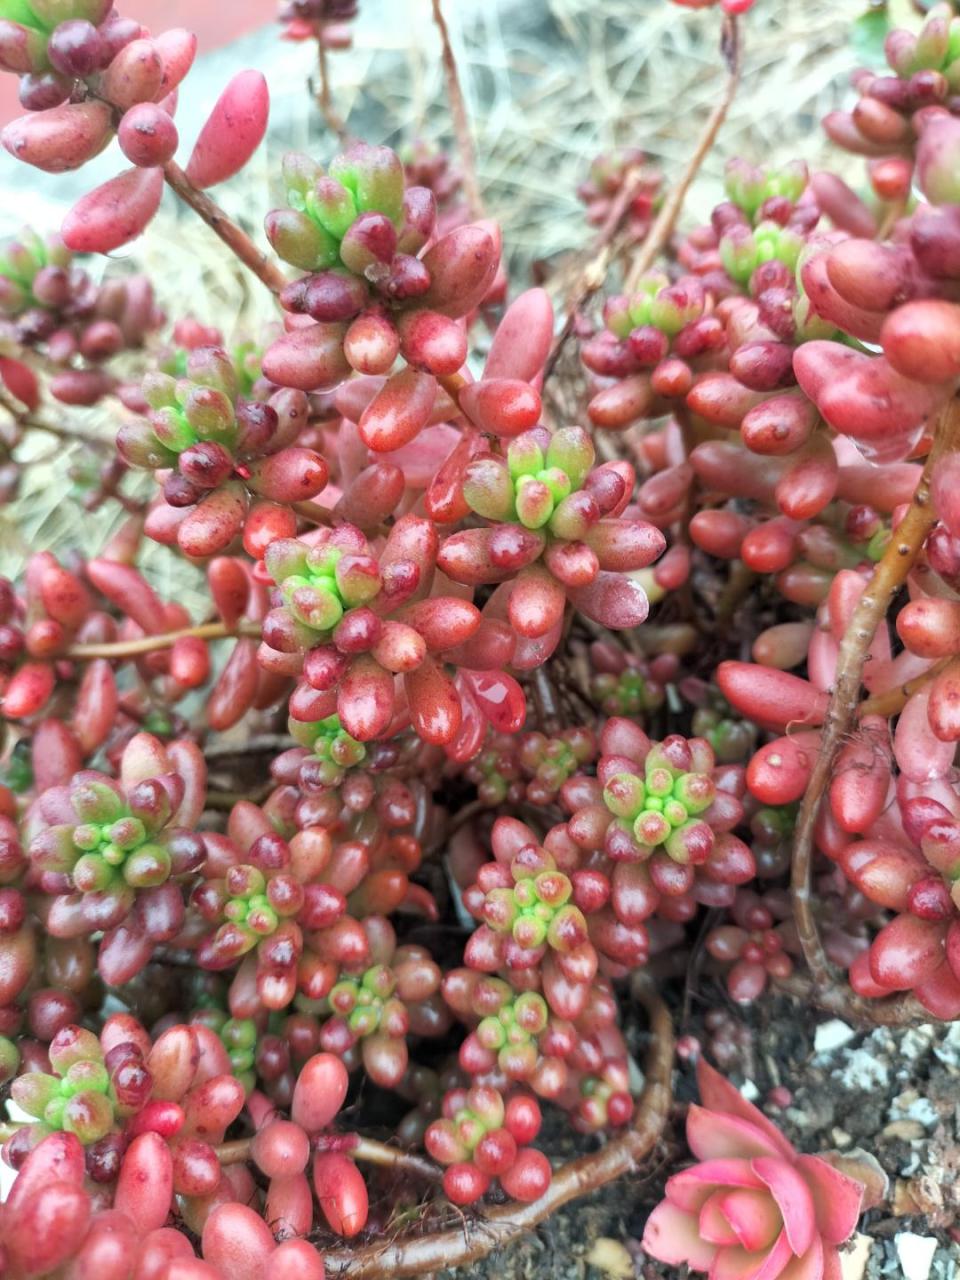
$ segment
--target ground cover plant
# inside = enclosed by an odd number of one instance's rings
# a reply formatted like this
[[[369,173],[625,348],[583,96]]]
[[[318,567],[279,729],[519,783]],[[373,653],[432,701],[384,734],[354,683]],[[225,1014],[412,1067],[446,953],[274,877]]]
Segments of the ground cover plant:
[[[944,3],[885,38],[885,68],[854,72],[850,107],[823,120],[845,178],[778,154],[734,159],[708,224],[692,226],[684,202],[733,102],[760,0],[688,3],[716,39],[727,80],[682,171],[662,174],[637,146],[596,157],[583,177],[584,245],[568,262],[562,300],[507,270],[499,225],[485,216],[468,116],[440,0],[423,9],[441,37],[454,151],[415,137],[396,149],[354,137],[336,106],[336,51],[349,43],[358,4],[296,0],[281,6],[278,37],[314,44],[327,154],[288,153],[253,235],[206,194],[248,165],[269,126],[269,91],[257,69],[230,79],[189,154],[181,154],[176,97],[197,50],[189,31],[150,32],[103,0],[0,0],[0,66],[18,78],[23,114],[0,134],[12,157],[47,173],[79,169],[116,139],[127,168],[80,198],[59,229],[29,228],[0,252],[0,482],[10,499],[32,461],[19,450],[37,435],[83,440],[82,408],[101,404],[116,418],[116,445],[87,489],[88,509],[118,503],[126,518],[96,556],[37,548],[17,580],[0,579],[0,1083],[9,1105],[1,1154],[13,1182],[0,1214],[0,1274],[15,1280],[280,1280],[423,1274],[470,1264],[666,1149],[670,1175],[642,1239],[646,1258],[722,1280],[837,1280],[842,1249],[882,1182],[871,1159],[801,1151],[726,1077],[730,1032],[719,1009],[710,1036],[675,1035],[692,973],[718,974],[734,1005],[788,996],[868,1026],[960,1017],[960,260],[960,18]],[[163,315],[146,275],[85,268],[149,231],[166,188],[194,211],[275,305],[273,323],[239,340],[202,315]],[[203,617],[151,586],[140,560],[152,541],[205,573]],[[700,1102],[686,1107],[686,1153],[672,1100],[677,1059],[695,1065]],[[557,1158],[543,1122],[558,1113],[584,1143],[576,1159]],[[641,1028],[646,1056],[637,1068],[625,1034]]]

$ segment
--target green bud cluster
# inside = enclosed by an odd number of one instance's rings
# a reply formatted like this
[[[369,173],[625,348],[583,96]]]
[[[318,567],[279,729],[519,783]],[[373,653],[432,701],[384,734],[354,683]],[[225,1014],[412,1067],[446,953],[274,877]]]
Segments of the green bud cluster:
[[[339,716],[334,714],[320,721],[314,722],[299,721],[291,717],[288,721],[288,730],[293,738],[303,746],[309,747],[322,765],[320,780],[326,785],[337,786],[343,779],[345,771],[360,764],[366,759],[366,748],[342,728]]]
[[[548,1027],[550,1016],[549,1008],[544,997],[537,992],[529,991],[518,994],[504,980],[487,978],[483,984],[483,1007],[485,1013],[475,1030],[476,1039],[487,1050],[497,1054],[499,1068],[511,1079],[526,1079],[533,1073],[540,1055],[539,1038]]]
[[[520,762],[524,773],[531,781],[527,794],[535,802],[548,799],[557,793],[565,782],[594,757],[595,742],[588,730],[572,729],[550,738],[539,732],[531,732],[523,735],[520,745]]]
[[[680,771],[671,765],[662,752],[655,746],[648,755],[644,767],[644,775],[624,772],[616,775],[607,782],[603,793],[604,803],[615,816],[629,826],[638,844],[651,850],[662,845],[670,857],[684,863],[691,861],[686,842],[693,829],[705,825],[697,819],[713,802],[716,790],[712,777],[708,773]]]
[[[404,1002],[395,996],[396,978],[390,966],[379,964],[370,967],[360,976],[343,975],[331,990],[326,999],[333,1013],[343,1019],[350,1031],[359,1039],[381,1031],[392,1036],[406,1035],[408,1016]]]
[[[729,276],[740,285],[748,286],[754,271],[764,263],[776,260],[783,262],[791,270],[796,268],[805,244],[803,236],[796,230],[788,226],[784,227],[774,221],[762,221],[753,228],[738,224],[728,228],[720,238],[719,251],[723,266]]]
[[[68,855],[74,887],[83,894],[121,888],[124,884],[136,889],[152,887],[165,883],[171,874],[172,860],[168,847],[155,837],[170,816],[169,801],[164,793],[155,791],[152,804],[131,808],[115,786],[91,780],[72,790],[73,808],[82,821],[68,831],[72,852]]]
[[[45,1131],[66,1131],[74,1134],[85,1146],[98,1141],[113,1129],[116,1102],[99,1039],[93,1033],[78,1029],[70,1048],[58,1051],[54,1040],[50,1054],[53,1073],[31,1071],[16,1077],[11,1090],[14,1101],[27,1114],[39,1121]]]
[[[544,850],[535,857],[515,859],[509,868],[514,887],[493,887],[486,893],[480,908],[480,913],[487,926],[496,932],[511,934],[515,943],[523,949],[534,949],[545,945],[562,952],[572,951],[587,938],[586,922],[582,912],[570,901],[574,888],[568,876],[557,870],[554,858]]]
[[[496,744],[486,748],[467,765],[466,776],[478,789],[478,797],[484,804],[492,807],[501,804],[515,793],[517,799],[521,798],[524,790],[514,739],[503,736]]]
[[[737,763],[745,760],[754,752],[756,741],[756,730],[753,725],[732,715],[728,706],[721,699],[721,704],[696,709],[692,718],[691,731],[695,736],[705,738],[710,744],[719,763]]]
[[[796,203],[806,187],[808,179],[807,166],[801,161],[795,161],[777,169],[772,166],[754,167],[738,157],[728,163],[723,184],[727,198],[745,213],[752,223],[765,201],[775,197],[783,197]]]
[[[506,1112],[504,1101],[499,1091],[489,1086],[476,1085],[464,1092],[457,1089],[455,1094],[458,1105],[452,1107],[444,1100],[444,1117],[433,1122],[426,1136],[426,1145],[431,1154],[443,1164],[469,1161],[480,1142],[488,1134],[503,1128]]]
[[[355,244],[349,233],[361,214],[382,214],[398,231],[403,227],[405,178],[402,162],[390,148],[357,143],[331,162],[325,175],[321,166],[302,153],[291,153],[283,158],[283,177],[289,209],[272,214],[267,221],[267,233],[276,252],[288,263],[308,272],[342,267],[362,276],[366,263],[362,245]]]
[[[236,369],[226,352],[218,348],[204,347],[191,352],[186,356],[184,376],[174,377],[171,373],[159,372],[148,374],[142,384],[143,395],[150,407],[149,420],[156,442],[175,456],[199,442],[214,442],[229,450],[235,445],[237,436],[236,402],[239,392],[239,382]]]
[[[262,346],[250,338],[236,343],[225,349],[234,370],[236,395],[245,398],[251,398],[257,383],[261,377],[263,352]],[[174,346],[162,356],[157,365],[159,372],[178,380],[188,378],[190,359],[194,351]]]
[[[662,687],[635,669],[629,667],[617,674],[605,672],[595,674],[591,680],[591,694],[607,715],[638,716],[658,709],[664,703],[664,692]]]
[[[228,897],[223,909],[225,919],[248,934],[251,947],[258,940],[274,933],[280,922],[280,915],[271,903],[267,891],[267,879],[257,867],[247,864],[243,864],[230,868],[226,881]]]
[[[529,431],[513,439],[507,448],[505,458],[484,458],[468,466],[463,487],[464,497],[471,509],[486,519],[501,522],[515,522],[530,530],[546,529],[559,538],[581,538],[586,531],[582,504],[573,497],[581,488],[595,461],[595,453],[590,439],[581,428],[560,428],[551,438],[542,430]]]
[[[907,32],[897,31],[898,41],[887,43],[885,50],[888,63],[896,75],[902,79],[909,79],[920,71],[937,71],[945,75],[950,95],[960,92],[960,17],[956,17],[951,4],[941,3],[930,10],[921,29],[907,38]]]
[[[335,530],[328,541],[312,546],[295,539],[279,539],[268,547],[265,558],[266,565],[278,587],[284,604],[296,622],[314,632],[327,633],[334,629],[348,609],[370,603],[380,591],[381,579],[376,560],[365,550],[337,542],[340,530]]]
[[[0,250],[0,313],[11,318],[31,308],[57,309],[68,299],[62,295],[66,286],[61,272],[69,270],[72,262],[72,254],[56,234],[43,238],[27,227],[17,238],[7,241]],[[56,272],[45,271],[46,268],[56,268]]]
[[[669,338],[675,337],[682,329],[703,316],[706,304],[706,296],[699,282],[689,281],[682,289],[672,284],[668,276],[661,272],[650,272],[640,279],[636,293],[611,299],[604,311],[605,326],[619,338],[626,339],[634,329],[648,327],[659,330]]]

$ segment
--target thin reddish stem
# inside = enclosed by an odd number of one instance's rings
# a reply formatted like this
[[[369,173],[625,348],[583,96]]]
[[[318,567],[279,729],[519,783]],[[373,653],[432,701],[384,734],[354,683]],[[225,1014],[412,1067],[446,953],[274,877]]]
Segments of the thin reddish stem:
[[[333,107],[327,51],[322,37],[323,23],[319,21],[315,27],[318,51],[317,63],[319,82],[319,88],[316,96],[318,105],[327,124],[343,144],[347,142],[347,133],[344,120]]]
[[[171,160],[164,165],[163,170],[166,182],[179,198],[197,213],[246,268],[250,270],[274,295],[279,294],[287,282],[282,271],[253,241],[237,224],[233,222],[215,202],[191,183],[183,169]]]

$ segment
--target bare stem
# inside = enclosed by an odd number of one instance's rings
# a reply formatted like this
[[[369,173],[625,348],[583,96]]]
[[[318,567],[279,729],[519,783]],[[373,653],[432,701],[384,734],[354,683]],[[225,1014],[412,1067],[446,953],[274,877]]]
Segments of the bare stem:
[[[287,282],[281,270],[253,241],[237,224],[233,222],[215,202],[191,183],[183,169],[171,160],[164,165],[163,170],[166,182],[179,198],[197,213],[239,260],[246,267],[274,294],[279,294]]]
[[[385,1275],[407,1276],[465,1266],[504,1246],[536,1226],[565,1204],[635,1169],[656,1145],[666,1123],[672,1100],[671,1079],[674,1051],[674,1035],[669,1011],[651,985],[641,979],[635,992],[648,1014],[652,1036],[646,1068],[646,1082],[632,1127],[606,1144],[601,1150],[573,1161],[555,1171],[550,1187],[537,1201],[529,1204],[507,1203],[467,1220],[456,1230],[375,1244],[360,1249],[334,1251],[324,1254],[328,1275],[348,1275],[351,1280],[374,1280]]]
[[[141,637],[133,640],[98,643],[75,644],[69,648],[64,656],[75,661],[85,661],[103,658],[125,658],[172,647],[180,638],[193,637],[208,640],[240,636],[259,638],[261,632],[259,624],[241,621],[235,628],[229,628],[222,622],[211,622],[164,633]]]
[[[437,1182],[442,1181],[443,1171],[438,1165],[426,1158],[360,1135],[343,1135],[337,1139],[338,1147],[348,1153],[355,1160],[411,1174],[428,1181]],[[251,1158],[252,1139],[246,1138],[223,1143],[215,1148],[221,1166],[243,1163]]]
[[[854,726],[858,710],[863,670],[870,644],[893,599],[912,568],[936,517],[930,501],[929,485],[933,470],[944,454],[956,448],[960,434],[960,401],[954,399],[937,420],[933,445],[908,511],[898,526],[864,590],[840,644],[834,685],[823,725],[820,750],[802,802],[795,829],[791,876],[791,900],[799,939],[815,988],[828,989],[833,983],[829,962],[823,949],[812,907],[811,886],[815,823],[842,741]]]
[[[322,22],[316,25],[316,33],[318,52],[317,62],[319,81],[319,87],[317,95],[317,103],[326,122],[342,143],[347,142],[347,133],[344,121],[333,107],[327,52],[322,36]]]
[[[736,18],[728,14],[724,20],[721,46],[727,63],[728,75],[723,94],[711,113],[698,140],[696,147],[680,179],[666,198],[636,258],[632,263],[626,282],[626,292],[634,290],[640,279],[650,268],[669,240],[681,211],[687,194],[706,157],[710,151],[724,122],[737,92],[741,71],[741,46]]]
[[[411,1152],[407,1152],[382,1142],[358,1136],[355,1144],[350,1148],[349,1153],[353,1158],[359,1161],[412,1174],[431,1182],[441,1182],[443,1175],[443,1170],[431,1160]]]
[[[449,31],[441,7],[441,0],[432,0],[432,12],[442,43],[442,52],[449,104],[461,164],[463,189],[472,218],[481,218],[484,212],[477,179],[475,148],[456,60],[450,40]]]

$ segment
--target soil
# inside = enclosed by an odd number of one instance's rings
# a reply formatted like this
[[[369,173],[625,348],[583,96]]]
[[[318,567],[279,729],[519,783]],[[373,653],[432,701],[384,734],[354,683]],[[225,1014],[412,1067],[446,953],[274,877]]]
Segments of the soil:
[[[728,1006],[740,1026],[738,1062],[727,1069],[734,1080],[781,1127],[800,1150],[811,1152],[864,1150],[873,1154],[890,1181],[886,1201],[863,1216],[858,1252],[844,1261],[844,1280],[956,1280],[960,1275],[960,1245],[950,1237],[950,1226],[960,1226],[960,1024],[860,1031],[791,1001],[766,999],[753,1008],[734,1009],[718,990],[705,993],[709,1001]],[[676,1075],[677,1107],[668,1133],[643,1170],[561,1210],[524,1239],[468,1269],[471,1276],[491,1280],[601,1280],[606,1275],[625,1280],[679,1280],[684,1273],[646,1258],[639,1244],[647,1215],[662,1196],[664,1180],[688,1158],[683,1141],[683,1105],[696,1097],[692,1067],[680,1066]],[[556,1162],[593,1148],[598,1139],[577,1138],[558,1116],[539,1142]],[[784,1110],[763,1101],[778,1085],[790,1090],[793,1099]],[[685,1030],[710,1045],[700,1016],[694,1011]],[[643,1033],[635,1029],[631,1043],[638,1061],[643,1062]],[[447,1280],[466,1274],[465,1270],[440,1273]]]

